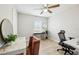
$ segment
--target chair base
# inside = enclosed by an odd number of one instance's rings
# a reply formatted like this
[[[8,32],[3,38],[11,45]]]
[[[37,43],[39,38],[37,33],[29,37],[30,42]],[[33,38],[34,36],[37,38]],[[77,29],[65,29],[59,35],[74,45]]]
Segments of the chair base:
[[[60,51],[64,51],[63,47],[62,49],[57,49],[57,51],[62,50]]]
[[[67,53],[71,55],[74,55],[74,52],[67,48],[63,48],[61,49],[57,49],[57,51],[62,50],[60,51],[65,51],[64,54],[65,55],[67,55]]]

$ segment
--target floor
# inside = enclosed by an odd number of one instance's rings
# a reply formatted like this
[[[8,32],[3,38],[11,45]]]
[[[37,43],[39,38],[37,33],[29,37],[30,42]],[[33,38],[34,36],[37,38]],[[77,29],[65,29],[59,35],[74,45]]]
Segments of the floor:
[[[58,43],[52,40],[48,39],[44,40],[40,40],[40,44],[39,55],[64,55],[64,51],[57,51],[57,49],[61,49],[62,47],[58,45]],[[79,50],[76,51],[75,49],[75,55],[77,55],[78,54],[79,56],[79,51],[78,53]],[[29,43],[28,40],[26,45],[28,46]],[[26,55],[26,52],[25,53]],[[69,55],[69,54],[68,53],[68,55]]]
[[[48,40],[41,40],[40,45],[40,49],[39,54],[42,55],[63,55],[65,53],[62,51],[57,51],[58,48],[62,48],[58,45],[58,43],[52,40],[46,39]]]
[[[52,40],[48,39],[44,40],[41,40],[40,42],[40,46],[39,55],[63,55],[65,53],[62,51],[57,51],[58,48],[62,49],[61,48],[58,44],[58,43]],[[28,43],[28,42],[27,41],[27,43]]]

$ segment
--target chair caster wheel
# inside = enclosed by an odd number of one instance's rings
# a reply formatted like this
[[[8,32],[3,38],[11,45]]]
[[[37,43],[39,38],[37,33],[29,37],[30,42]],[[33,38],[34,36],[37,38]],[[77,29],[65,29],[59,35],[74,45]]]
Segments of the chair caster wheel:
[[[56,50],[59,51],[59,49]]]

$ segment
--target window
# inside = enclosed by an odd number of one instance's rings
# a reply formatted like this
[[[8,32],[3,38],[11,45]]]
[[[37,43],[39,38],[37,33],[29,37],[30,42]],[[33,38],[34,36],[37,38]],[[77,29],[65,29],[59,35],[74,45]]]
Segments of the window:
[[[37,30],[37,28],[41,29],[42,27],[42,22],[40,21],[35,21],[34,24],[34,28],[36,28]]]
[[[48,25],[44,24],[44,22],[40,20],[36,20],[38,21],[34,21],[34,33],[39,33],[44,32],[47,26]]]

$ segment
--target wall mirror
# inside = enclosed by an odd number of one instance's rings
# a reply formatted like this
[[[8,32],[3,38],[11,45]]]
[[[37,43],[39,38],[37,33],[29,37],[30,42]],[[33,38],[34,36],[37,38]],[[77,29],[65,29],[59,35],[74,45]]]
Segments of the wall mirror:
[[[7,37],[7,35],[13,34],[13,27],[11,23],[8,19],[3,19],[0,24],[0,40],[4,41],[5,43],[5,37]]]

